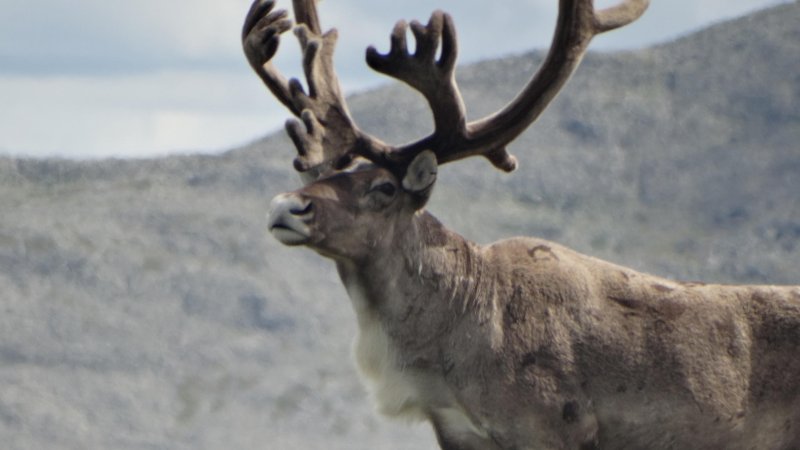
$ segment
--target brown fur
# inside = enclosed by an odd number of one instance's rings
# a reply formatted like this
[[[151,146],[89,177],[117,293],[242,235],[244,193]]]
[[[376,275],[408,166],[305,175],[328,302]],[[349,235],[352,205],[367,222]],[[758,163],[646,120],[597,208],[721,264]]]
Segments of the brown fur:
[[[438,10],[427,25],[410,24],[417,44],[410,54],[406,40],[408,25],[401,22],[393,30],[389,54],[369,48],[366,61],[376,70],[409,84],[423,95],[431,107],[436,130],[429,136],[401,147],[392,147],[359,130],[349,115],[333,69],[334,31],[322,33],[314,0],[293,1],[308,90],[282,76],[271,62],[281,34],[293,27],[285,11],[273,11],[274,0],[254,0],[241,34],[247,59],[275,97],[297,117],[286,128],[298,151],[295,166],[309,185],[273,200],[269,229],[286,245],[304,245],[335,261],[354,308],[360,332],[355,345],[356,361],[380,410],[387,415],[430,420],[443,450],[595,449],[800,449],[800,287],[730,286],[678,283],[604,262],[536,238],[515,238],[480,247],[449,231],[423,209],[435,182],[437,165],[480,154],[501,170],[514,170],[517,161],[504,149],[539,116],[576,68],[594,35],[634,22],[647,8],[648,0],[624,0],[608,9],[596,10],[591,0],[560,0],[553,45],[539,71],[510,103],[492,115],[469,123],[455,79],[457,44],[452,18]],[[359,156],[370,160],[376,167],[358,164]]]
[[[315,206],[314,232],[327,236],[323,241],[306,243],[334,260],[353,300],[362,333],[355,355],[369,383],[389,383],[375,392],[380,408],[389,415],[425,418],[433,423],[443,448],[508,449],[637,448],[788,449],[800,447],[800,287],[684,284],[638,272],[571,251],[555,243],[532,238],[514,238],[481,247],[448,230],[426,212],[414,212],[404,191],[378,209],[345,207],[341,205],[373,205],[367,186],[377,177],[392,177],[379,168],[321,180],[291,195],[309,199]],[[326,242],[348,242],[345,250]],[[384,340],[386,345],[372,350],[372,344]],[[390,390],[408,384],[400,394]]]

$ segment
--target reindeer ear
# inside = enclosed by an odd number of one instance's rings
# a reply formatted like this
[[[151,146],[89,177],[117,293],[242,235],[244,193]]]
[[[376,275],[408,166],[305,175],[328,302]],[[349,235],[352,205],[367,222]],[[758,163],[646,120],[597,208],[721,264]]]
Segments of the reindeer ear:
[[[437,158],[432,151],[426,150],[416,156],[409,165],[402,181],[402,186],[404,190],[412,194],[416,200],[414,205],[416,209],[422,208],[429,198],[436,180],[438,168]]]
[[[438,165],[435,154],[431,150],[426,150],[416,156],[408,167],[406,174],[402,181],[402,185],[405,190],[414,193],[419,193],[430,189],[436,181]]]

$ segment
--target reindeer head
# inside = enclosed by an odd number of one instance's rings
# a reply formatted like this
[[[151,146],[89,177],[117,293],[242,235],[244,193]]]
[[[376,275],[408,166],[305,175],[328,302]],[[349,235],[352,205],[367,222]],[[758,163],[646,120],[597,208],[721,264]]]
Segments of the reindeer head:
[[[389,238],[397,227],[405,227],[416,212],[422,208],[429,197],[436,178],[436,157],[432,152],[426,151],[419,154],[410,165],[405,176],[401,179],[390,170],[371,164],[353,167],[351,171],[339,172],[320,179],[296,191],[278,195],[272,200],[269,217],[269,229],[278,240],[287,245],[306,245],[331,258],[362,261],[383,245],[391,245]]]
[[[471,156],[483,156],[496,167],[509,173],[517,167],[516,159],[506,151],[506,146],[536,120],[575,70],[594,35],[628,24],[639,17],[647,7],[648,0],[624,0],[620,5],[596,12],[591,0],[561,0],[554,40],[545,62],[517,97],[501,110],[485,118],[467,123],[465,107],[455,80],[457,41],[452,18],[441,11],[435,11],[427,25],[412,21],[410,28],[416,42],[415,52],[409,53],[406,36],[410,24],[400,21],[392,31],[390,52],[382,54],[370,46],[366,56],[367,64],[375,70],[404,82],[421,93],[431,108],[436,129],[429,136],[405,145],[391,146],[359,130],[348,112],[333,66],[333,54],[337,36],[336,29],[322,33],[314,0],[293,0],[296,24],[294,29],[301,45],[307,92],[296,78],[288,81],[275,69],[271,61],[278,47],[281,34],[293,28],[286,11],[273,11],[275,0],[256,0],[247,16],[242,35],[244,50],[251,65],[272,92],[297,118],[287,122],[287,131],[299,153],[293,164],[307,185],[295,192],[278,195],[272,202],[270,229],[279,240],[288,245],[307,245],[333,258],[359,258],[395,230],[408,224],[416,212],[423,208],[435,183],[437,166]]]

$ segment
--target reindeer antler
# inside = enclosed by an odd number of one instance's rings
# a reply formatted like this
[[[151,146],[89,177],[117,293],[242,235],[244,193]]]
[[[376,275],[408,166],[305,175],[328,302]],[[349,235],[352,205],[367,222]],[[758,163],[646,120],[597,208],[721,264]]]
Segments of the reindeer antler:
[[[426,27],[415,21],[411,23],[411,28],[417,42],[416,50],[413,55],[409,54],[406,39],[407,25],[405,21],[398,22],[391,36],[391,51],[386,55],[382,55],[373,47],[368,47],[366,60],[369,66],[377,71],[405,82],[423,94],[432,109],[436,131],[440,137],[445,133],[451,134],[455,130],[465,130],[465,108],[456,86],[454,77],[457,52],[457,41],[451,17],[441,11],[435,11]],[[441,58],[435,59],[440,38],[442,42]]]
[[[432,135],[405,148],[394,150],[390,158],[399,161],[407,160],[421,150],[434,149],[440,164],[450,161],[445,153],[444,149],[453,149],[462,147],[468,134],[465,106],[455,80],[455,69],[458,51],[456,33],[451,16],[441,11],[435,11],[426,27],[415,21],[410,24],[416,41],[416,50],[413,55],[409,54],[406,40],[407,24],[403,21],[398,22],[391,36],[391,50],[387,55],[380,55],[374,47],[367,49],[367,62],[370,67],[377,71],[402,81],[419,91],[426,99],[433,113],[435,129]],[[516,164],[513,157],[504,152],[492,152],[485,154],[495,166],[507,171],[513,170]],[[436,60],[436,52],[441,43],[441,56]]]
[[[384,147],[381,143],[359,131],[352,119],[345,103],[333,65],[333,55],[338,35],[335,29],[322,33],[315,4],[317,0],[293,0],[294,12],[297,23],[294,29],[300,44],[303,57],[303,68],[309,91],[305,92],[301,82],[296,79],[287,80],[275,67],[272,61],[279,45],[280,35],[292,28],[292,23],[285,10],[273,11],[275,0],[255,0],[246,18],[242,34],[244,51],[251,65],[277,99],[289,109],[300,121],[291,118],[286,125],[287,132],[297,147],[298,155],[294,163],[296,170],[306,173],[312,179],[341,164],[362,146]]]
[[[336,169],[356,155],[363,156],[398,173],[404,171],[411,160],[423,150],[432,150],[441,164],[481,154],[502,171],[513,171],[517,160],[506,151],[506,146],[535,121],[564,85],[580,62],[593,36],[629,24],[642,15],[650,0],[623,0],[618,6],[596,11],[592,0],[559,0],[559,14],[553,42],[544,63],[516,98],[501,110],[487,117],[467,123],[465,106],[455,80],[457,49],[456,33],[450,16],[440,11],[434,12],[427,26],[413,21],[410,27],[417,44],[414,54],[409,53],[405,34],[410,26],[401,20],[391,33],[391,50],[383,56],[372,46],[367,51],[367,62],[374,70],[407,83],[425,97],[433,113],[435,129],[432,134],[420,140],[398,147],[392,147],[360,131],[354,123],[346,107],[333,66],[332,58],[337,36],[336,31],[321,32],[314,0],[293,0],[298,25],[295,29],[304,55],[303,65],[310,92],[306,94],[298,80],[287,81],[273,67],[271,60],[278,46],[279,36],[292,27],[285,11],[272,11],[275,0],[256,0],[245,22],[243,41],[248,60],[274,95],[302,121],[290,120],[286,129],[300,152],[294,166],[300,171],[317,175],[332,168]],[[435,56],[441,46],[440,57]]]
[[[373,48],[368,51],[367,62],[376,70],[405,82],[421,92],[432,106],[436,124],[435,131],[428,137],[393,150],[392,160],[408,161],[421,151],[430,149],[434,151],[440,164],[476,155],[483,155],[504,172],[516,169],[516,159],[507,153],[505,147],[535,121],[567,81],[583,57],[592,38],[598,34],[626,25],[641,16],[649,4],[649,0],[625,0],[619,5],[596,12],[592,0],[560,0],[559,15],[551,48],[543,65],[517,97],[501,110],[485,118],[467,123],[463,103],[453,77],[456,48],[454,31],[450,17],[440,12],[434,12],[428,27],[412,26],[418,46],[424,50],[410,57],[405,53],[404,28],[401,21],[392,34],[392,49],[386,56],[377,55]],[[434,61],[431,56],[437,49],[430,44],[441,36],[442,55],[439,61]]]

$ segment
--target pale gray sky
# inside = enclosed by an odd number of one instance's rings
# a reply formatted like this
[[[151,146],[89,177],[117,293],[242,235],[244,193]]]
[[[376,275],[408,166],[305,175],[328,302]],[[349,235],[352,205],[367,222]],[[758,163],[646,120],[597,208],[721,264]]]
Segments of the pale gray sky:
[[[251,0],[146,0],[128,1],[88,0],[0,0],[0,154],[34,156],[99,157],[143,157],[181,152],[225,150],[250,141],[282,126],[288,114],[269,96],[245,62],[240,49],[239,30]],[[378,1],[326,0],[321,5],[322,26],[339,28],[341,38],[337,52],[337,69],[347,92],[354,92],[387,80],[369,71],[363,61],[364,49],[372,44],[385,51],[393,24],[400,18],[426,21],[432,10],[439,8],[452,13],[458,30],[462,63],[548,46],[558,0],[529,0],[488,2],[475,0],[382,0]],[[635,48],[666,41],[716,22],[786,1],[780,0],[653,0],[650,9],[638,23],[595,40],[592,49]],[[295,41],[287,34],[279,63],[288,75],[299,75]],[[598,7],[612,5],[614,0],[597,0]],[[291,8],[290,0],[278,0],[280,7]]]

